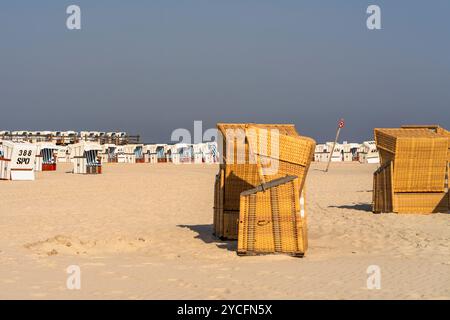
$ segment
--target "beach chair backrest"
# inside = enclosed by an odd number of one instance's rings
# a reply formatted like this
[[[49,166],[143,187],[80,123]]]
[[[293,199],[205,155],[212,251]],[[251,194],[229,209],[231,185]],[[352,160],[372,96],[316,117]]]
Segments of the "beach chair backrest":
[[[156,149],[156,153],[158,158],[163,158],[165,157],[164,146],[158,146]]]
[[[139,145],[135,147],[134,151],[136,158],[142,158],[143,156],[143,147]]]
[[[86,151],[85,152],[86,162],[88,166],[95,166],[99,165],[99,162],[97,157],[98,153],[98,151],[96,150],[88,150]]]
[[[54,149],[45,148],[41,150],[42,160],[43,163],[46,164],[50,164],[55,162],[54,155]]]

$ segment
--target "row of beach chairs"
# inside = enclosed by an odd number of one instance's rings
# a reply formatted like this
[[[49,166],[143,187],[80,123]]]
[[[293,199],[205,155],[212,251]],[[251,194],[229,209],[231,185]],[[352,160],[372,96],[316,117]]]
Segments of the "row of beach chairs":
[[[35,180],[35,171],[55,171],[59,156],[60,147],[54,144],[46,142],[31,143],[20,141],[14,142],[6,140],[1,142],[0,167],[0,180]],[[71,160],[74,165],[73,172],[86,174],[93,173],[101,173],[101,163],[97,153],[102,149],[99,144],[83,142],[77,144],[71,145]]]
[[[137,144],[121,145],[107,144],[101,145],[97,143],[84,141],[66,146],[62,146],[49,142],[40,142],[34,143],[23,141],[15,141],[5,140],[0,142],[0,179],[7,180],[34,180],[34,171],[55,171],[58,162],[72,162],[74,166],[73,172],[77,174],[100,174],[102,170],[102,163],[114,162],[123,163],[150,163],[167,162],[180,163],[188,161],[180,161],[178,150],[182,144],[170,145],[149,145]],[[197,151],[195,160],[189,156],[190,163],[216,163],[215,143],[205,143],[188,147]],[[170,150],[174,151],[171,157],[167,159]],[[160,161],[160,157],[164,157],[165,161]]]

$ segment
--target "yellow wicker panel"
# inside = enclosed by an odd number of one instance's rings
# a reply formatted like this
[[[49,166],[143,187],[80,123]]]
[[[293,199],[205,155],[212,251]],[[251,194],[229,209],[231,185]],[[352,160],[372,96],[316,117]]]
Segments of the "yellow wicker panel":
[[[449,147],[448,154],[448,160],[450,163],[450,132],[443,128],[438,125],[404,125],[400,128],[407,129],[412,129],[425,128],[429,130],[447,138],[448,138]]]
[[[238,229],[239,211],[231,211],[223,210],[222,228],[221,233],[222,234],[221,238],[226,239],[237,239],[238,233]]]
[[[295,256],[303,256],[307,249],[306,214],[304,208],[304,200],[300,201],[300,194],[299,189],[300,181],[297,177],[291,176],[274,180],[268,183],[261,185],[256,188],[242,193],[241,198],[239,221],[238,246],[238,254],[243,255],[275,253],[284,253]]]
[[[220,168],[218,175],[216,175],[215,183],[214,200],[214,234],[219,237],[223,237],[223,202],[224,180],[224,169]]]
[[[445,179],[447,159],[448,143],[445,138],[433,138],[435,139],[421,138],[411,139],[399,138],[397,144],[396,154],[394,162],[394,188],[396,192],[440,192],[444,191],[445,185]]]
[[[380,165],[382,166],[391,162],[393,162],[394,158],[394,153],[392,153],[388,151],[382,149],[378,149],[380,160]]]
[[[260,180],[258,174],[258,169],[256,165],[244,164],[231,164],[225,166],[224,196],[223,205],[224,210],[239,210],[239,203],[240,193],[244,191],[252,188],[259,184]]]
[[[380,213],[393,212],[393,200],[392,175],[393,169],[392,162],[391,162],[379,168],[374,174],[374,179],[373,202],[373,213]]]
[[[445,213],[449,211],[448,195],[446,192],[434,193],[429,192],[427,193],[395,193],[394,198],[394,212],[403,214],[408,213],[418,213],[422,214],[439,213]]]

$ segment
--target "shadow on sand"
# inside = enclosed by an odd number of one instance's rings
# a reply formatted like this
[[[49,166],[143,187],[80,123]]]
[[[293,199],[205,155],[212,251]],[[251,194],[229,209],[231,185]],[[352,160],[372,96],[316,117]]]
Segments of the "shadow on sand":
[[[183,228],[187,228],[196,233],[198,233],[194,237],[195,239],[199,239],[206,243],[214,243],[217,247],[222,249],[226,249],[230,251],[237,251],[237,241],[229,241],[221,240],[213,235],[213,225],[209,224],[204,224],[202,225],[177,225],[177,227]]]
[[[346,209],[362,211],[368,212],[372,212],[372,206],[371,204],[363,203],[356,203],[358,204],[349,205],[331,206],[329,206],[329,208],[333,208]]]

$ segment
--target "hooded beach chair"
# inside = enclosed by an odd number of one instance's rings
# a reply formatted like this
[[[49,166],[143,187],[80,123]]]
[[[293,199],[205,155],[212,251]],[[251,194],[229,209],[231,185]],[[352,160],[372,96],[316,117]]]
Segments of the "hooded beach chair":
[[[57,163],[63,163],[70,162],[69,155],[69,147],[60,145],[61,146],[57,146],[58,148],[56,153],[56,157]]]
[[[74,166],[73,173],[78,174],[102,174],[102,167],[100,158],[99,153],[102,149],[101,145],[95,143],[83,141],[72,146],[72,154]]]
[[[142,144],[138,144],[136,145],[135,146],[134,152],[135,156],[135,162],[138,163],[145,163],[145,159],[143,149],[144,146]]]
[[[154,164],[158,162],[158,147],[164,145],[152,144],[148,144],[150,145],[145,145],[143,150],[145,159],[145,162]],[[162,149],[159,150],[163,150],[163,147]]]
[[[0,180],[35,180],[34,170],[36,153],[36,145],[25,142],[21,142],[3,141],[2,146],[2,155],[0,158]]]
[[[167,153],[166,155],[167,149],[167,145],[165,144],[160,144],[156,145],[156,154],[157,162],[159,163],[163,163],[167,162]]]
[[[38,142],[36,144],[37,152],[35,160],[35,171],[55,171],[56,169],[58,146],[52,143],[48,142]]]
[[[219,156],[218,147],[216,142],[208,142],[206,143],[207,147],[207,152],[205,158],[205,162],[208,163],[215,163],[219,162]]]
[[[143,145],[141,144],[128,144],[123,146],[124,162],[127,163],[132,163],[143,162],[143,158],[144,160],[142,149]]]
[[[117,162],[117,159],[115,151],[117,147],[116,145],[112,144],[104,144],[100,146],[102,146],[102,150],[100,154],[101,162],[104,163],[112,163]]]
[[[203,163],[205,152],[206,154],[206,145],[207,144],[203,143],[192,144],[192,149],[193,153],[192,160],[193,163],[198,164]]]
[[[449,138],[426,128],[411,128],[374,129],[375,140],[380,156],[380,167],[374,174],[373,205],[373,212],[378,213],[388,212],[403,213],[422,213],[447,212],[449,207],[448,190],[446,178],[449,156]]]
[[[240,241],[263,241],[264,237],[238,237],[238,230],[241,231],[241,225],[246,224],[246,231],[255,228],[256,233],[272,227],[274,219],[268,219],[264,225],[259,224],[260,216],[267,214],[262,207],[257,206],[254,217],[249,216],[250,211],[239,205],[245,200],[241,198],[250,194],[240,194],[255,188],[264,189],[269,186],[279,189],[280,185],[266,185],[272,181],[289,176],[299,179],[295,183],[297,190],[292,194],[280,193],[280,197],[274,198],[274,206],[291,206],[295,196],[304,194],[304,185],[308,169],[313,157],[316,142],[310,138],[299,136],[293,125],[259,124],[219,124],[218,128],[220,133],[219,142],[219,152],[222,160],[215,184],[214,232],[217,237],[224,239],[240,239]],[[296,211],[290,216],[298,224],[304,224],[305,233],[298,236],[306,236],[306,218],[302,218]],[[253,243],[241,244],[237,245],[242,248],[261,248]],[[246,253],[250,254],[267,252],[257,249],[246,249]],[[280,184],[286,183],[292,184],[291,180],[278,180]],[[273,241],[273,235],[266,239],[268,241]],[[264,193],[263,198],[269,196],[269,193]],[[306,250],[306,240],[304,240],[305,246],[301,250]],[[270,214],[276,214],[276,210],[272,210]],[[241,250],[240,255],[245,251]],[[296,255],[301,255],[298,251]]]

